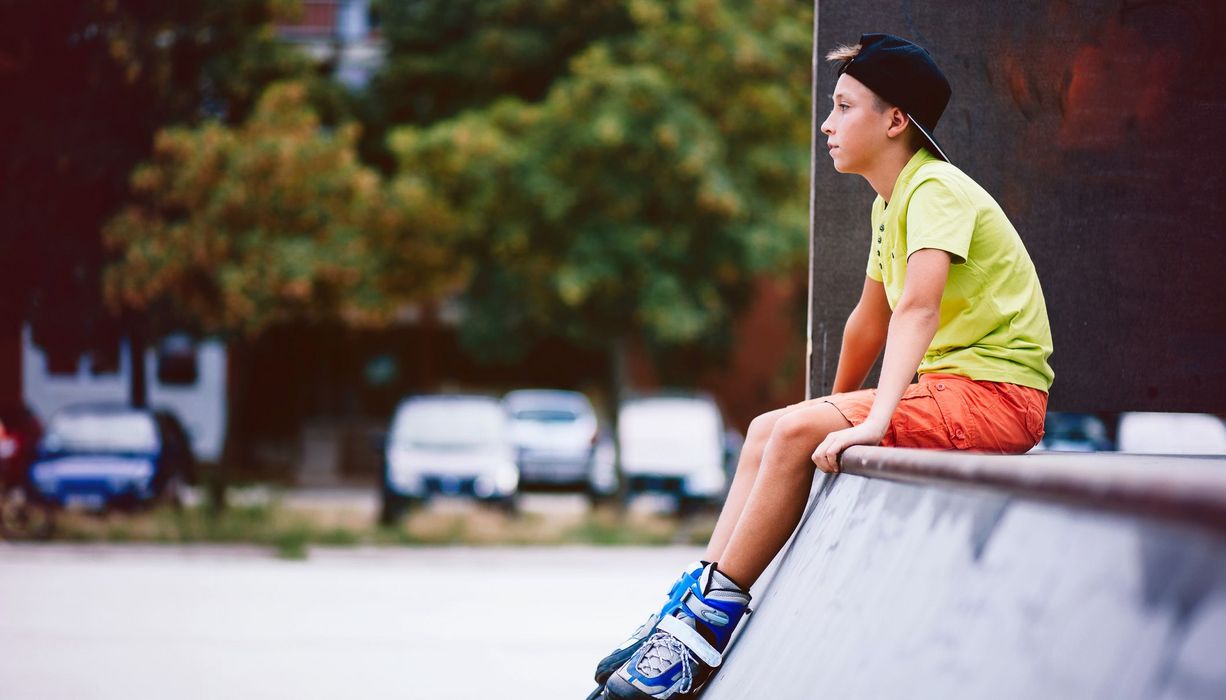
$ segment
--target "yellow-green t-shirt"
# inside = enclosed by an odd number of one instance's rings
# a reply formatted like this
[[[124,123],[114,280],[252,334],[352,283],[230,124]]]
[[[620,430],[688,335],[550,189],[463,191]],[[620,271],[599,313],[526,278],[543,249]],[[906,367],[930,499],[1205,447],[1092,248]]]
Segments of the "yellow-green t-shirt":
[[[1053,346],[1044,299],[1036,271],[1020,237],[992,197],[963,172],[921,148],[899,174],[889,205],[879,196],[872,208],[873,236],[866,273],[870,278],[882,282],[892,310],[903,294],[907,257],[918,249],[933,248],[949,252],[953,260],[941,302],[938,329],[919,366],[918,373],[954,373],[977,380],[1013,383],[1048,391],[1055,376],[1048,362]]]

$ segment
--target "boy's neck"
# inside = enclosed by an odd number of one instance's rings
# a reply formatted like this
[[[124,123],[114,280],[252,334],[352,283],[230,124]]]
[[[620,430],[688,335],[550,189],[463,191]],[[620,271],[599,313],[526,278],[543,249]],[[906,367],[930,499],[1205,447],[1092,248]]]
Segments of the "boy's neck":
[[[887,205],[891,199],[894,187],[901,172],[918,150],[913,150],[905,148],[889,149],[873,166],[862,174]]]

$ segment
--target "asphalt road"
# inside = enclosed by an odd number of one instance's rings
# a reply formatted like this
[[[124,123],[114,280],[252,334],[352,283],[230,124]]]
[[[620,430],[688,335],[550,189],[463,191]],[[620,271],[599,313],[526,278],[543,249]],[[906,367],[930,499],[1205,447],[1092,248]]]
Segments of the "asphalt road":
[[[595,661],[623,640],[656,606],[682,566],[700,555],[696,548],[313,549],[307,561],[282,561],[254,548],[44,545],[0,545],[0,693],[5,699],[223,698],[583,698],[594,687],[590,679]]]

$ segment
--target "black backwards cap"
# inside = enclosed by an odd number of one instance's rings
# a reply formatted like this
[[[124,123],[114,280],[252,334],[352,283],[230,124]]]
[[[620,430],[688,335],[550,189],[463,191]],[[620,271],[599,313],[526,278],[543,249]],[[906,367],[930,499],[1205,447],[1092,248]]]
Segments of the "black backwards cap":
[[[907,40],[889,34],[871,33],[861,35],[859,53],[840,68],[839,74],[847,73],[858,80],[884,100],[900,108],[923,134],[934,154],[945,161],[949,160],[933,136],[933,131],[951,96],[951,88],[945,76],[925,49]]]

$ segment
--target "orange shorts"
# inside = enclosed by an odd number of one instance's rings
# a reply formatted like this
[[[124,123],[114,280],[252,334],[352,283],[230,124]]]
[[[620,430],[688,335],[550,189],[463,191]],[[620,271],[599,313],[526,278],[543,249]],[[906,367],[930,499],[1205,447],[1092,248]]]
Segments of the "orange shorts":
[[[964,376],[948,374],[921,374],[917,384],[912,384],[905,390],[881,444],[885,446],[970,450],[1000,453],[1023,453],[1037,444],[1043,435],[1048,396],[1046,392],[1016,384],[973,380]],[[852,425],[859,425],[867,418],[876,394],[875,388],[828,396],[824,400],[835,406]]]

